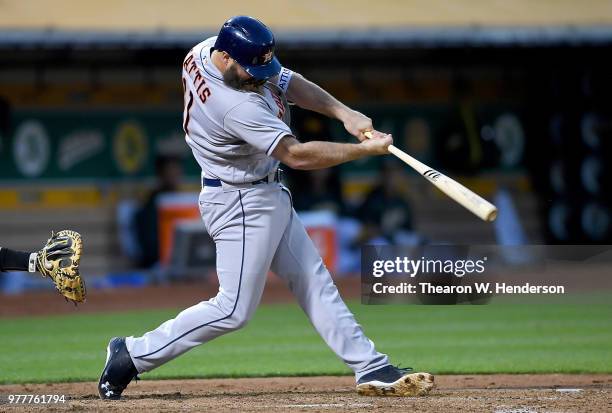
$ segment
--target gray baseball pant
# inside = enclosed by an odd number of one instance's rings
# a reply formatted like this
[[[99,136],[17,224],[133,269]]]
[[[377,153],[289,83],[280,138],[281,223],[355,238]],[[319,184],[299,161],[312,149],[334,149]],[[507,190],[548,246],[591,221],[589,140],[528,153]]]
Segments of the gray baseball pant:
[[[387,356],[376,351],[373,342],[366,337],[361,327],[343,301],[319,254],[292,206],[289,191],[277,183],[237,187],[204,188],[200,195],[200,210],[206,229],[216,243],[217,257],[217,273],[220,286],[218,294],[213,298],[190,307],[141,337],[127,337],[126,342],[128,350],[139,373],[149,371],[173,359],[194,347],[242,327],[248,322],[260,302],[269,269],[285,280],[314,327],[328,345],[355,373],[356,379],[387,364]]]

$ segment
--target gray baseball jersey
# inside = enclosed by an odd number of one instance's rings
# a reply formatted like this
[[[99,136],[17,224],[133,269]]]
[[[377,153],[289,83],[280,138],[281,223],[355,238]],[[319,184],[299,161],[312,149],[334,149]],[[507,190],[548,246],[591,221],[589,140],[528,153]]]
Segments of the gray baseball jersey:
[[[195,46],[186,57],[183,66],[183,80],[185,88],[185,99],[184,126],[187,142],[206,177],[217,178],[229,183],[242,183],[255,181],[273,172],[280,162],[269,156],[283,136],[292,134],[289,124],[290,120],[288,107],[283,93],[287,88],[292,73],[284,67],[274,83],[269,82],[264,86],[262,94],[230,88],[224,84],[222,75],[213,63],[210,54],[216,38],[212,37]]]
[[[217,251],[216,268],[220,286],[218,294],[212,299],[198,303],[140,337],[126,337],[126,346],[139,373],[152,370],[196,346],[244,326],[252,316],[260,301],[269,269],[285,280],[314,327],[331,349],[354,371],[356,379],[387,364],[387,356],[376,351],[373,342],[368,339],[341,298],[330,274],[292,206],[289,190],[277,182],[251,184],[275,170],[279,162],[269,156],[283,136],[290,134],[287,104],[282,96],[290,81],[291,71],[283,69],[276,83],[264,86],[262,95],[234,90],[224,84],[220,73],[212,63],[210,56],[214,38],[197,45],[187,56],[183,70],[186,93],[184,124],[187,140],[206,178],[222,179],[222,186],[204,186],[200,194],[199,205],[204,226],[215,242]]]

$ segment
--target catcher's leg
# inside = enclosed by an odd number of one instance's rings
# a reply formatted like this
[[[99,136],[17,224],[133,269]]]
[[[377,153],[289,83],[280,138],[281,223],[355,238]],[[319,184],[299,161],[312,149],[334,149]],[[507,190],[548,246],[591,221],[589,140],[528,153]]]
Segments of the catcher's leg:
[[[278,190],[279,194],[261,193],[267,191],[263,188],[227,193],[211,198],[201,197],[204,220],[215,241],[217,250],[217,273],[220,285],[219,293],[214,298],[199,303],[181,312],[173,319],[169,320],[141,337],[128,337],[125,342],[137,369],[141,373],[153,369],[198,345],[240,328],[246,324],[259,303],[273,256],[288,220],[290,206],[287,197]]]
[[[288,282],[290,288],[317,331],[333,351],[355,372],[358,380],[361,376],[388,364],[387,356],[376,351],[373,342],[366,337],[361,327],[343,301],[326,267],[296,213],[292,210],[292,215],[272,263],[272,271]]]

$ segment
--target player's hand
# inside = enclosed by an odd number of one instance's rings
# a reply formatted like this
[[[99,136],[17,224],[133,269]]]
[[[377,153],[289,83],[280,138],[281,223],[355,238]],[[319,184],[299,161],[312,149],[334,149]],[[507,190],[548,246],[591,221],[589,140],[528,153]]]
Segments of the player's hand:
[[[393,144],[393,140],[392,135],[383,133],[378,131],[372,131],[372,138],[363,140],[360,145],[366,148],[367,152],[371,155],[383,155],[389,153],[388,147]]]
[[[347,114],[342,120],[345,128],[351,135],[355,136],[358,140],[362,142],[368,139],[365,137],[364,132],[373,130],[372,119],[355,110],[350,110]]]

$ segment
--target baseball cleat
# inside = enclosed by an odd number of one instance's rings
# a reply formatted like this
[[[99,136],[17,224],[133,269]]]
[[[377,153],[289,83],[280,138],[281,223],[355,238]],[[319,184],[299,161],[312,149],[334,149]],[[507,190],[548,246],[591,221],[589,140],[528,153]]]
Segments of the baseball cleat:
[[[434,376],[428,373],[409,373],[413,370],[409,368],[400,368],[390,365],[388,365],[363,376],[358,382],[356,388],[359,395],[370,396],[421,396],[427,394],[434,386]]]
[[[104,400],[119,400],[123,391],[134,377],[138,380],[137,376],[138,372],[133,363],[130,356],[125,343],[125,338],[119,337],[112,338],[107,347],[107,356],[105,366],[100,378],[98,385],[98,390],[100,398]]]

